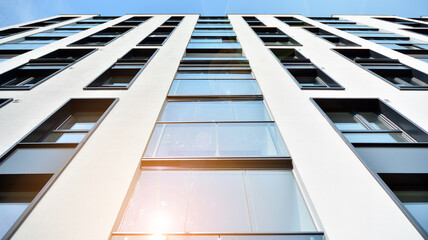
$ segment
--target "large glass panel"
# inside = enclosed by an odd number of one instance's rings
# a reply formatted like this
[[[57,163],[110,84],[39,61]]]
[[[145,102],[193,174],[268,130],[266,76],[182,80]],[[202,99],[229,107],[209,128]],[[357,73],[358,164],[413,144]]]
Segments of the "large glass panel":
[[[215,95],[215,80],[174,80],[171,87],[169,94],[172,95]]]
[[[188,171],[143,171],[136,185],[132,196],[118,231],[129,232],[156,232],[160,233],[169,232],[185,232],[186,209],[189,193],[190,175],[192,174]]]
[[[183,72],[178,72],[176,76],[176,79],[251,79],[253,78],[251,74],[252,73],[241,73],[237,72],[221,71],[181,71]]]
[[[157,124],[144,157],[212,157],[216,156],[216,142],[215,123],[205,123],[201,124]]]
[[[271,157],[290,156],[274,123],[218,123],[218,133],[219,155],[223,157]]]
[[[185,122],[192,121],[196,121],[197,117],[197,112],[198,108],[197,107],[199,103],[197,102],[167,102],[167,103],[164,109],[160,118],[160,121]]]
[[[172,95],[260,95],[261,93],[256,80],[174,80],[171,87],[169,94]]]
[[[233,120],[242,121],[266,121],[270,120],[269,116],[262,101],[200,101],[196,102],[168,102],[165,107],[159,121],[186,122],[190,121],[194,122],[201,121],[235,121]]]
[[[198,121],[229,121],[234,120],[232,106],[232,102],[230,101],[208,101],[206,102],[199,102],[198,117]]]
[[[358,130],[366,130],[366,129],[361,123],[357,122],[354,116],[350,113],[339,113],[329,112],[331,113],[327,113],[327,114],[331,120],[339,130],[345,131]]]
[[[198,233],[203,236],[192,236],[198,239],[205,239],[203,233],[264,233],[287,233],[311,231],[317,231],[291,172],[286,170],[270,171],[253,170],[249,171],[236,170],[230,171],[149,171],[143,170],[132,195],[119,226],[119,232],[140,232],[166,234],[171,233]],[[312,238],[300,238],[296,236],[292,238],[282,238],[278,236],[272,239],[303,239],[308,240]],[[176,237],[168,236],[168,239],[189,239],[190,236]],[[257,236],[257,239],[271,239],[266,236]],[[323,238],[313,238],[318,240]]]
[[[29,204],[30,203],[7,203],[1,202],[1,198],[0,200],[0,238],[2,238],[19,217],[22,214]]]
[[[216,81],[215,90],[215,94],[218,95],[259,95],[262,93],[261,92],[256,81],[257,80],[218,80]]]
[[[401,201],[406,208],[412,215],[416,220],[424,229],[424,230],[428,232],[428,191],[393,191],[396,195]]]
[[[393,143],[404,142],[408,142],[408,140],[404,137],[402,133],[373,133],[367,132],[369,133],[345,133],[344,135],[350,142],[355,143]]]
[[[246,200],[242,171],[192,171],[192,179],[190,187],[190,191],[188,217],[188,232],[251,232],[250,220],[249,216],[248,207]]]
[[[248,121],[267,121],[271,120],[263,102],[264,101],[234,101],[233,103],[232,101],[235,120]]]
[[[252,220],[253,232],[290,232],[317,231],[312,219],[292,175],[291,171],[245,171],[244,176],[246,184],[246,189],[248,193],[248,200],[250,215]]]

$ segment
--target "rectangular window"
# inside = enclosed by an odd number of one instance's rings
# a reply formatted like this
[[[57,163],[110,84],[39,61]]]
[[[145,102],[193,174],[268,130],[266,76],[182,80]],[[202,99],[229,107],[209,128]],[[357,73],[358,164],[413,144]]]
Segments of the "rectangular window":
[[[0,50],[0,63],[7,60],[15,57],[25,53],[29,51],[30,50]]]
[[[422,228],[426,232],[428,233],[428,174],[420,173],[421,174],[411,173],[403,173],[399,174],[395,173],[384,173],[379,175],[380,177],[392,191],[401,202],[408,212],[409,212]]]
[[[67,67],[87,56],[95,50],[93,49],[59,49],[36,59],[32,59],[27,63],[17,68],[11,70],[0,75],[0,90],[28,90],[45,81]]]
[[[84,142],[100,123],[104,117],[111,109],[117,100],[115,99],[71,99],[31,132],[27,135],[0,158],[0,215],[1,222],[0,227],[0,236],[9,239],[10,237],[24,219],[24,215],[30,211],[32,206],[36,204],[43,192],[54,180],[71,159],[76,152],[81,148]]]
[[[144,156],[147,158],[175,158],[198,157],[288,157],[289,154],[274,123],[171,123],[167,124],[157,124],[149,145]]]
[[[344,88],[336,82],[329,76],[313,64],[312,64],[310,60],[303,56],[301,53],[294,49],[275,49],[271,48],[272,53],[275,55],[284,67],[291,75],[299,85],[301,89],[308,90],[319,90],[323,89],[328,90],[343,90]]]
[[[391,59],[372,50],[368,49],[333,49],[343,56],[353,61],[387,82],[402,90],[428,90],[428,75],[422,72],[407,66],[395,59]]]
[[[43,27],[48,26],[54,24],[55,24],[66,21],[77,18],[75,17],[57,17],[55,18],[50,19],[43,21],[41,21],[25,25],[21,26],[22,27]]]
[[[296,27],[311,26],[310,24],[303,21],[297,18],[293,17],[275,17],[279,20],[285,23],[291,27]]]
[[[227,101],[223,99],[216,101],[204,101],[200,100],[194,101],[168,101],[158,121],[163,122],[201,122],[224,121],[271,121],[270,117],[264,105],[263,101],[259,100],[259,101],[233,100]]]
[[[287,35],[283,32],[277,28],[271,27],[251,27],[254,31],[266,45],[277,45],[296,46],[300,46],[302,45],[295,40]]]
[[[164,44],[164,43],[171,34],[175,29],[175,27],[168,27],[163,26],[159,27],[148,36],[142,41],[138,44],[139,46],[150,45],[160,46]]]
[[[148,171],[142,170],[140,176],[119,226],[117,230],[113,235],[113,239],[118,240],[126,236],[125,232],[145,232],[149,235],[156,231],[166,234],[175,232],[200,233],[191,237],[197,239],[211,239],[202,233],[219,233],[214,239],[226,239],[233,236],[223,236],[222,233],[247,233],[243,235],[236,234],[233,239],[263,239],[268,236],[251,236],[252,233],[279,233],[271,238],[279,239],[296,239],[281,235],[294,233],[315,232],[316,228],[291,171],[283,170],[274,170],[194,171],[189,170],[181,171]],[[298,239],[310,240],[321,240],[322,236],[310,235]],[[116,237],[115,233],[122,233]]]
[[[326,40],[332,44],[338,46],[359,46],[359,45],[355,43],[344,38],[338,36],[327,31],[326,30],[311,26],[303,28],[310,32],[325,40]]]
[[[316,99],[315,101],[326,114],[335,126],[353,145],[358,146],[362,144],[377,144],[400,143],[407,143],[424,142],[428,141],[427,135],[420,129],[379,100],[375,99]]]
[[[11,28],[3,30],[0,31],[0,38],[8,37],[17,34],[22,33],[27,31],[37,29],[35,28],[29,28],[22,27],[18,28]]]
[[[128,89],[142,71],[148,62],[153,56],[158,49],[133,49],[130,51],[121,58],[112,66],[99,76],[91,83],[83,89],[89,90],[106,89],[115,90],[124,89]]]

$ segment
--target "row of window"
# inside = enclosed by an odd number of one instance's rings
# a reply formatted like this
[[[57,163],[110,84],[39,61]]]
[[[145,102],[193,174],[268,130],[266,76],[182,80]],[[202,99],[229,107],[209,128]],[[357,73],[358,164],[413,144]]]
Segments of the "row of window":
[[[162,46],[175,29],[180,23],[184,17],[176,16],[175,17],[171,17],[142,41],[137,45],[142,46],[153,45],[156,46]]]
[[[50,116],[34,130],[28,134],[19,142],[0,157],[0,213],[1,217],[0,234],[0,238],[7,239],[13,234],[26,215],[58,176],[58,175],[71,159],[75,153],[79,150],[84,142],[95,129],[115,103],[117,99],[71,99]]]
[[[334,126],[354,148],[360,158],[386,189],[408,217],[425,237],[428,236],[428,167],[426,163],[428,152],[428,134],[403,116],[378,99],[315,99],[315,103],[326,115]]]
[[[270,159],[286,161],[290,156],[275,124],[268,113],[256,81],[253,76],[248,61],[244,56],[236,38],[220,34],[218,26],[225,30],[232,28],[224,18],[204,18],[197,24],[207,30],[212,29],[216,34],[198,32],[196,28],[181,62],[162,111],[159,117],[141,163],[140,177],[136,186],[132,191],[119,225],[112,235],[112,239],[125,239],[132,236],[128,232],[135,232],[134,236],[143,237],[155,231],[165,234],[172,239],[174,232],[191,233],[194,238],[208,238],[203,234],[196,233],[212,232],[217,239],[230,238],[224,233],[233,232],[247,233],[233,237],[247,239],[253,237],[251,233],[276,233],[276,237],[287,238],[286,233],[303,232],[302,239],[322,239],[322,233],[308,233],[316,230],[308,210],[289,170],[275,171],[250,171],[251,167],[260,166]],[[148,171],[147,167],[178,166],[183,171]],[[281,185],[280,192],[276,189],[266,192],[264,184]],[[247,91],[246,85],[251,82],[253,91]],[[236,48],[227,47],[230,42],[236,43]],[[205,170],[195,171],[186,168],[205,168]],[[195,48],[195,43],[205,43]],[[268,236],[256,236],[263,239]],[[227,171],[214,170],[219,168]]]
[[[428,44],[425,42],[412,39],[408,37],[403,36],[374,28],[364,25],[360,25],[356,23],[345,20],[341,20],[338,18],[312,18],[312,19],[331,26],[354,35],[373,42],[410,56],[421,60],[422,61],[428,61],[427,57],[428,53]],[[426,32],[425,28],[414,28],[412,29],[404,29],[417,32],[424,34]],[[400,24],[405,22],[400,21],[403,19],[392,20],[397,18],[395,18],[379,18],[377,19],[388,21],[398,21],[399,25]]]

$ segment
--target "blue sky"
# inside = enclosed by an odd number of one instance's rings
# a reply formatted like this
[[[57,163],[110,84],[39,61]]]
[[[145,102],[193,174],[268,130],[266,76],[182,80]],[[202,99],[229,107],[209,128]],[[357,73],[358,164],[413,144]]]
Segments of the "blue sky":
[[[422,15],[428,15],[428,0],[313,0],[112,0],[108,1],[94,0],[0,0],[0,27],[1,27],[60,14],[68,14],[72,13],[83,14],[122,15],[128,13],[200,13],[204,15],[223,15],[227,13],[235,13],[300,14],[307,16],[329,16],[332,14],[375,14],[396,15],[408,17],[418,17]]]

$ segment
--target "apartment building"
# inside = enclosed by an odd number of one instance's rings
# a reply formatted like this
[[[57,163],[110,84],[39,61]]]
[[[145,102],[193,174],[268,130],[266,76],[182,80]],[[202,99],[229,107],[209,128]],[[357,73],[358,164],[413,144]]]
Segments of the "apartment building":
[[[226,16],[201,16],[197,14],[151,15],[134,14],[121,16],[83,15],[61,15],[0,29],[0,239],[16,239],[209,240],[261,240],[428,239],[428,93],[428,17],[410,18],[391,16],[335,15],[328,17],[306,17],[299,15],[270,15],[230,14]]]

